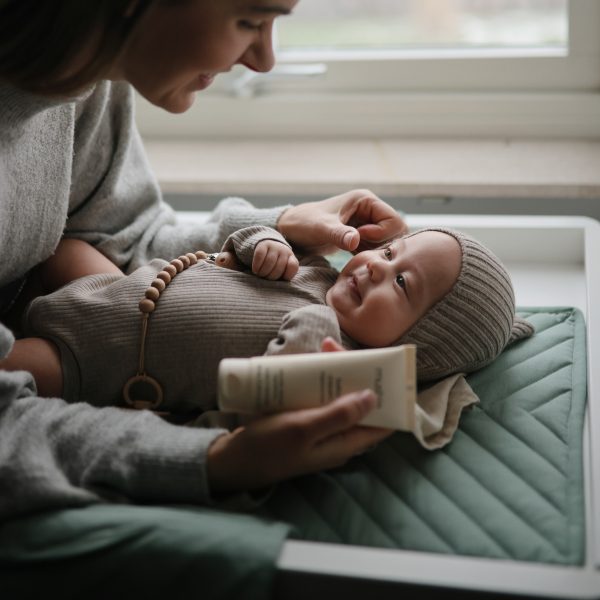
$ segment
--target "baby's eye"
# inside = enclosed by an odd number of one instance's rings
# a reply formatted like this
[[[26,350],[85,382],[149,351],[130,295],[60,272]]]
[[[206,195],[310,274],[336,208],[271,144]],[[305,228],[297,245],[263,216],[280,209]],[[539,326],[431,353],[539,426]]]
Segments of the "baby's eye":
[[[396,282],[399,286],[400,288],[404,289],[406,286],[406,284],[404,276],[402,274],[398,274],[396,277]]]
[[[383,252],[386,259],[391,260],[392,258],[392,251],[390,247],[385,247],[387,248],[384,248]]]

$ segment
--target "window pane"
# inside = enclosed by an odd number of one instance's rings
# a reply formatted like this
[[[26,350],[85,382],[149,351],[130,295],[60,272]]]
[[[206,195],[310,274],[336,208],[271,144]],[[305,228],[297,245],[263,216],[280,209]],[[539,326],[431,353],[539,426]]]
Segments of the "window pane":
[[[435,49],[476,48],[549,47],[564,48],[568,47],[568,0],[301,0],[295,8],[293,17],[279,21],[279,49],[285,51],[310,50],[385,50],[419,48],[431,48]]]

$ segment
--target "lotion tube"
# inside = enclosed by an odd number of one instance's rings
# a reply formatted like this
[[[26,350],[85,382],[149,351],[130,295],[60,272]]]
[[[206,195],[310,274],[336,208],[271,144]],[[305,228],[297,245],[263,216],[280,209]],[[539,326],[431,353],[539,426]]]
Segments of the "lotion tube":
[[[378,395],[378,404],[360,424],[409,431],[414,431],[416,396],[416,348],[413,344],[396,347],[339,352],[313,353],[253,357],[242,359],[223,359],[219,366],[218,386],[219,408],[224,411],[257,414],[273,413],[325,405],[342,395],[367,388],[371,389]]]

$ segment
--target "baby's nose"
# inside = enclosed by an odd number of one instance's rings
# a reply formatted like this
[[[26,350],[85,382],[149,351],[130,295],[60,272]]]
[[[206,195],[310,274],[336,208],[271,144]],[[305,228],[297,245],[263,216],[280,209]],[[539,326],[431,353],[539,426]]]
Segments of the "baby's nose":
[[[385,265],[382,261],[377,258],[373,258],[367,262],[367,268],[369,276],[372,281],[377,281],[381,279],[385,272]]]

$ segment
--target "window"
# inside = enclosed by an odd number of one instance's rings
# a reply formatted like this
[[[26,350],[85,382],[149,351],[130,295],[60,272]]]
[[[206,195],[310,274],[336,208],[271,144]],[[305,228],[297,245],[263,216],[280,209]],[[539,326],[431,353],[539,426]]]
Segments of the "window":
[[[162,115],[142,102],[140,108],[141,130],[147,135],[230,137],[309,137],[472,136],[597,137],[600,133],[600,2],[593,0],[355,0],[301,0],[291,18],[279,19],[277,48],[278,64],[271,74],[259,75],[236,68],[199,97],[195,107],[182,117]]]
[[[568,44],[568,0],[501,0],[497,1],[461,0],[372,0],[368,2],[341,0],[303,0],[296,8],[294,18],[281,21],[279,25],[279,47],[282,52],[328,51],[341,53],[348,51],[371,52],[420,48],[440,52],[452,48],[557,48],[564,52]]]
[[[595,24],[600,13],[595,3],[584,0],[493,0],[382,0],[367,3],[350,0],[302,0],[298,6],[296,20],[283,21],[280,26],[280,63],[323,60],[327,67],[327,76],[313,82],[313,89],[409,91],[440,90],[582,90],[600,87],[600,61],[589,61],[589,54],[597,51],[598,41],[594,30],[588,31],[590,23]]]

